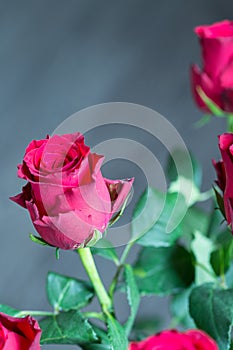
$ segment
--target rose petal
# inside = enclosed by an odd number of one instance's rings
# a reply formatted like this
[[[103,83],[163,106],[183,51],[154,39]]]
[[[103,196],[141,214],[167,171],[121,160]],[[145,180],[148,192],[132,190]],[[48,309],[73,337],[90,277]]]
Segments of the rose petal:
[[[220,98],[221,94],[221,90],[219,86],[213,82],[205,72],[201,72],[198,66],[194,64],[191,68],[191,85],[194,98],[197,104],[200,108],[206,112],[210,112],[209,109],[201,98],[197,90],[197,87],[200,87],[207,96],[208,97],[221,108],[223,108],[221,99]]]
[[[111,216],[120,211],[120,210],[128,196],[132,188],[133,183],[135,178],[123,180],[114,180],[106,179],[105,177],[105,182],[107,187],[110,194],[111,202]]]

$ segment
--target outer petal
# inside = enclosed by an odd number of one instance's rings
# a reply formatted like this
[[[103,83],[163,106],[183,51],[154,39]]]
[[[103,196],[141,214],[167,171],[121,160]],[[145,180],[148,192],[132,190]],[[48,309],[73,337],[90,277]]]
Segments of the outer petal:
[[[129,350],[145,350],[158,349],[156,348],[163,350],[196,350],[196,349],[192,344],[192,343],[187,335],[177,332],[179,331],[173,330],[167,330],[169,331],[164,331],[148,338],[141,342],[135,343],[131,343]]]
[[[189,330],[185,332],[186,336],[187,334],[191,340],[193,345],[196,350],[218,350],[218,347],[214,340],[208,336],[205,332],[198,330]]]
[[[223,110],[223,106],[221,100],[221,90],[219,85],[212,81],[209,77],[205,72],[201,72],[198,66],[194,64],[191,68],[191,85],[194,99],[199,107],[206,112],[210,112],[208,108],[203,101],[199,95],[197,91],[197,87],[199,86],[209,98],[213,101]]]
[[[222,99],[224,107],[224,109],[226,112],[233,113],[233,85],[232,88],[225,89],[222,94]]]
[[[0,313],[0,323],[2,326],[5,333],[6,337],[5,345],[3,349],[6,350],[40,350],[40,341],[41,331],[38,324],[36,320],[28,316],[24,318],[17,318],[13,317]]]
[[[207,25],[197,26],[195,29],[195,33],[201,38],[216,38],[233,37],[233,21],[226,20],[222,20],[224,21],[217,22],[211,25]]]
[[[7,339],[7,335],[5,330],[1,325],[0,323],[0,350],[3,350],[5,343]]]
[[[41,219],[39,215],[38,210],[35,204],[27,202],[27,208],[30,214],[32,222],[35,228],[42,238],[49,244],[59,248],[67,250],[70,249],[76,249],[81,242],[73,240],[67,237],[63,232],[59,230],[59,224],[61,227],[61,223],[59,221],[59,216],[53,218],[53,222],[49,217],[44,217]],[[70,224],[68,227],[70,228]]]
[[[22,193],[19,194],[15,196],[9,198],[13,201],[21,206],[25,208],[27,208],[26,202],[32,200],[31,187],[30,183],[27,183],[22,189]]]
[[[163,350],[219,350],[216,344],[208,335],[201,331],[196,330],[192,330],[182,333],[175,330],[167,330],[150,337],[142,341],[138,342],[134,342],[129,345],[129,350],[150,350],[154,349]]]
[[[224,205],[228,224],[232,224],[233,217],[232,216],[232,212],[233,190],[233,183],[232,179],[233,169],[233,151],[232,147],[233,143],[233,134],[229,133],[226,133],[219,136],[219,146],[222,156],[223,162],[224,162],[226,177],[226,185],[224,193]]]
[[[105,179],[105,183],[107,187],[110,194],[111,202],[111,216],[120,211],[120,210],[128,196],[132,188],[133,182],[134,182],[134,178],[130,179],[122,180],[115,180]]]
[[[232,54],[231,60],[227,66],[225,68],[220,76],[220,83],[222,90],[222,96],[221,96],[224,107],[224,110],[228,112],[233,112],[233,56]]]
[[[232,56],[233,52],[233,22],[227,21],[222,21],[212,25],[200,26],[195,28],[195,33],[199,36],[202,49],[203,60],[204,66],[204,70],[211,78],[215,80],[219,75],[223,69],[227,66]]]
[[[217,178],[216,183],[220,189],[224,192],[226,185],[226,179],[225,168],[224,164],[222,160],[218,162],[217,163],[214,159],[212,162],[217,174]]]

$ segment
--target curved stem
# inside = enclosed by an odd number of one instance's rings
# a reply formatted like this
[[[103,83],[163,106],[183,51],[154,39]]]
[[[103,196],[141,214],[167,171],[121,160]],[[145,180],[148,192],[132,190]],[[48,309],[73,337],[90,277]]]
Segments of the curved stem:
[[[77,251],[79,255],[83,265],[92,283],[102,308],[103,312],[106,313],[106,311],[111,311],[112,309],[112,303],[110,298],[106,291],[104,286],[101,280],[94,261],[90,248],[85,247],[87,248],[81,248],[77,249]]]
[[[109,288],[109,294],[112,300],[113,296],[113,295],[115,291],[117,284],[120,273],[123,267],[123,265],[119,265],[116,272],[114,276],[111,284]]]
[[[131,241],[133,242],[128,243],[125,248],[120,259],[120,262],[118,267],[114,276],[111,284],[109,288],[109,294],[112,300],[114,292],[117,284],[120,273],[123,267],[123,265],[132,247],[135,242],[136,241]]]
[[[131,242],[127,244],[122,254],[120,261],[120,265],[124,264],[125,261],[131,249],[135,242],[136,241],[131,241]]]

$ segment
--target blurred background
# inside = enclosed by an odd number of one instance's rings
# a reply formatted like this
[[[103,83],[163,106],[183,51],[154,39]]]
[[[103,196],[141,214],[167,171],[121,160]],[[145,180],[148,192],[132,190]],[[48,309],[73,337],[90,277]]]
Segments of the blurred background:
[[[77,255],[71,252],[61,252],[60,260],[56,261],[53,249],[38,246],[29,240],[28,233],[34,231],[27,212],[7,199],[21,191],[22,182],[16,176],[16,165],[21,162],[27,144],[33,139],[40,139],[49,134],[67,117],[86,107],[105,102],[120,101],[139,104],[152,108],[167,118],[179,132],[187,146],[200,161],[204,169],[203,190],[208,190],[215,178],[211,163],[211,158],[219,158],[216,136],[225,130],[224,120],[215,118],[209,125],[197,130],[194,125],[202,116],[193,103],[190,91],[189,74],[189,65],[193,62],[201,62],[198,42],[193,32],[194,26],[233,18],[233,2],[226,0],[189,0],[162,1],[122,0],[115,1],[63,0],[0,0],[0,72],[1,164],[0,207],[1,229],[0,258],[1,273],[0,280],[0,302],[19,309],[48,309],[44,285],[48,270],[82,278],[86,277]],[[131,164],[119,166],[110,163],[104,167],[105,175],[113,178],[135,176],[135,197],[132,206],[146,185],[145,176]],[[139,317],[154,317],[168,312],[166,303],[161,304],[160,299],[152,297],[142,300]],[[114,271],[114,266],[105,262],[101,258],[97,258],[98,267],[103,272],[105,283],[108,284]],[[100,130],[86,136],[92,146],[101,141],[101,135],[106,134],[107,130]],[[164,167],[166,154],[162,146],[153,150]],[[118,301],[118,310],[123,320],[127,314],[127,307],[122,301]],[[77,349],[77,346],[43,346],[44,349]],[[132,209],[128,208],[125,218],[130,219]],[[136,250],[129,256],[133,262]],[[114,129],[109,131],[114,137]]]

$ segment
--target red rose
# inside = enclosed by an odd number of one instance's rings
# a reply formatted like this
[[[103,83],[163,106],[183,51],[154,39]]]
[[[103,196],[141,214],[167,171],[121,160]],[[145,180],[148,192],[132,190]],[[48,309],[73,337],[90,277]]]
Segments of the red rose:
[[[191,69],[191,76],[193,95],[198,106],[205,111],[209,111],[207,107],[200,97],[196,89],[199,85],[204,92],[204,93],[222,109],[227,112],[233,112],[233,22],[227,20],[211,25],[200,26],[195,28],[195,32],[199,38],[202,50],[203,62],[203,68],[202,72],[197,65],[193,65]]]
[[[190,330],[182,333],[175,330],[167,330],[152,336],[142,341],[138,342],[134,342],[130,343],[129,350],[190,350],[218,350],[218,347],[214,340],[210,338],[207,334],[202,331],[198,330]]]
[[[233,170],[233,133],[225,133],[219,136],[219,146],[222,156],[222,160],[218,162],[213,161],[216,170],[217,176],[217,180],[216,182],[220,189],[222,190],[223,194],[224,206],[226,218],[228,223],[232,226],[233,220],[233,176],[232,178]]]
[[[75,249],[81,245],[86,244],[93,236],[96,229],[102,233],[106,230],[110,220],[120,209],[127,197],[132,187],[133,179],[121,180],[110,180],[103,178],[100,168],[103,160],[103,156],[91,153],[89,147],[84,144],[84,137],[79,133],[60,135],[55,135],[39,141],[32,141],[28,146],[22,163],[18,167],[18,176],[28,181],[22,192],[11,199],[28,210],[35,228],[43,239],[51,245],[64,249]]]
[[[2,313],[0,313],[0,350],[40,350],[40,341],[41,331],[38,324],[36,320],[29,316],[22,318],[18,318],[12,317]]]

